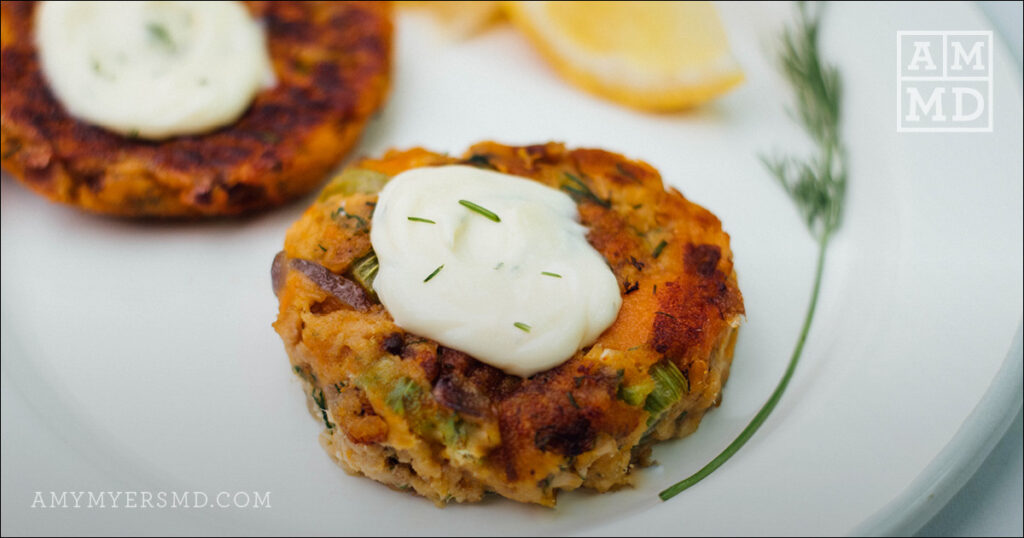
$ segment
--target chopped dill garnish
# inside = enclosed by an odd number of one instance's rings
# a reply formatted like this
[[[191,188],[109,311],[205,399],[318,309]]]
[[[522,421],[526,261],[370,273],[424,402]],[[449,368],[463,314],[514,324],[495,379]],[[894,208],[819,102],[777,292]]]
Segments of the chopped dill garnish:
[[[580,201],[587,200],[597,204],[607,209],[611,207],[610,200],[600,198],[578,177],[568,172],[563,172],[564,177],[569,180],[570,184],[561,185],[561,189],[567,192],[573,200],[579,203]]]
[[[635,181],[637,179],[635,175],[630,171],[625,168],[621,163],[616,163],[616,168],[619,173],[628,178]]]
[[[459,200],[458,203],[471,210],[495,222],[500,222],[501,220],[499,216],[493,212],[477,204],[467,200]]]
[[[347,219],[352,219],[356,221],[356,229],[359,230],[367,229],[367,224],[365,220],[358,215],[348,213],[343,204],[331,213],[332,220],[338,221],[338,217],[344,217]]]
[[[444,265],[443,264],[439,266],[425,278],[423,282],[425,283],[429,281],[433,278],[443,269]]]
[[[327,248],[322,245],[323,244],[318,243],[317,245],[320,250],[325,253],[327,252]]]
[[[268,144],[272,144],[276,143],[280,141],[280,136],[272,131],[259,131],[255,134],[261,141]]]
[[[574,408],[579,409],[580,409],[580,405],[577,402],[572,393],[573,392],[568,392],[566,393],[571,404]]]
[[[177,49],[176,45],[171,36],[168,30],[164,25],[150,21],[146,26],[147,31],[152,39],[173,52]]]
[[[549,276],[553,277],[558,278],[563,278],[562,275],[556,273],[544,271],[540,273],[543,275]]]
[[[410,216],[406,218],[410,221],[417,222],[429,223],[432,224],[436,224],[436,222],[432,220],[424,218]]]
[[[311,395],[321,412],[322,418],[326,428],[329,429],[333,429],[334,425],[330,421],[327,414],[327,408],[324,393],[318,386],[312,390]]]
[[[654,259],[657,259],[661,254],[663,250],[667,245],[667,242],[663,239],[654,249],[652,254]]]
[[[469,158],[464,160],[463,163],[474,166],[480,168],[488,168],[492,170],[497,170],[494,166],[490,161],[488,156],[479,154],[474,154]]]
[[[515,322],[513,325],[517,328],[525,332],[530,332],[531,328],[533,328],[529,325],[521,322]]]

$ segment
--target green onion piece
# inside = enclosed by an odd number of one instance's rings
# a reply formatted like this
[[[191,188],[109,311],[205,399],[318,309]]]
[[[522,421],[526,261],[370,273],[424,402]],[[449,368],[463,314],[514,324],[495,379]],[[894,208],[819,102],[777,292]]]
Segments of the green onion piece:
[[[367,293],[374,294],[373,283],[379,269],[379,261],[372,249],[368,254],[356,260],[352,265],[351,272],[353,278]]]
[[[515,322],[514,325],[517,328],[525,332],[530,332],[531,328],[533,328],[529,325],[521,322]]]
[[[443,264],[439,266],[436,269],[426,277],[423,282],[425,283],[429,281],[433,278],[443,269],[444,265]]]
[[[432,220],[424,218],[409,216],[411,217],[407,217],[409,221],[436,224],[436,222]]]
[[[617,394],[618,398],[624,401],[629,405],[636,407],[644,403],[647,394],[645,389],[648,388],[643,385],[634,385],[628,386],[624,385],[620,385]]]
[[[662,240],[655,248],[653,251],[653,258],[656,259],[659,257],[663,250],[667,245],[666,241]]]
[[[562,275],[556,273],[543,271],[545,272],[541,272],[542,276],[543,275],[549,276],[557,278],[562,278]]]
[[[439,422],[437,426],[445,445],[449,446],[458,445],[463,445],[467,437],[466,424],[460,419],[458,415],[453,413],[453,414]]]
[[[323,201],[337,194],[348,196],[356,193],[377,194],[390,179],[387,175],[375,171],[357,168],[348,168],[329,182],[323,189],[318,197],[318,201]]]
[[[688,381],[672,361],[666,360],[652,366],[649,371],[654,383],[654,388],[645,401],[644,408],[650,415],[648,425],[654,424],[661,414],[678,401],[683,395],[689,391]]]
[[[477,204],[467,200],[459,200],[458,203],[471,210],[495,222],[500,222],[500,217],[493,212]]]
[[[422,391],[421,386],[409,377],[402,377],[396,381],[392,388],[385,399],[385,403],[393,410],[397,413],[404,414],[408,411],[413,411],[417,408],[419,403],[418,399]]]

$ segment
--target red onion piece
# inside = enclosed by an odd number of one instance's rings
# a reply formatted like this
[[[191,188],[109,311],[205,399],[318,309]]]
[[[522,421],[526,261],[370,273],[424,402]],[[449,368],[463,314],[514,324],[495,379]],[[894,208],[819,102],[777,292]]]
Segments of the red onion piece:
[[[275,297],[279,295],[280,290],[283,286],[287,275],[287,268],[286,263],[288,259],[286,253],[282,250],[276,254],[273,260],[271,270],[272,287]]]
[[[340,301],[359,311],[367,311],[373,304],[367,296],[362,287],[353,281],[332,272],[325,267],[315,262],[301,259],[292,259],[289,264],[290,268],[299,271],[324,290],[332,295]]]

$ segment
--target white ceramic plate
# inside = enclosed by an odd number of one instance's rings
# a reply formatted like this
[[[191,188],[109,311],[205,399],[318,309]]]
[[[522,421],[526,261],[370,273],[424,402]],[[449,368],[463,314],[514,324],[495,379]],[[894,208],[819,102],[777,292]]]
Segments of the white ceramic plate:
[[[961,485],[1013,417],[1021,402],[1022,222],[1021,95],[1005,48],[995,47],[994,133],[904,134],[895,133],[895,36],[897,30],[974,30],[991,28],[969,5],[840,5],[826,15],[824,51],[841,65],[846,87],[845,116],[851,175],[845,222],[830,251],[819,312],[797,374],[780,405],[758,434],[716,474],[665,504],[656,492],[697,469],[734,438],[770,393],[794,344],[810,291],[815,248],[790,202],[758,163],[758,152],[806,148],[806,142],[784,112],[787,92],[765,51],[790,8],[777,5],[725,6],[722,13],[748,80],[740,89],[698,112],[665,116],[640,114],[581,94],[553,75],[519,35],[504,27],[464,42],[447,41],[426,17],[402,16],[399,22],[394,95],[359,147],[359,154],[377,154],[389,147],[419,145],[457,153],[479,139],[526,144],[549,140],[610,149],[653,163],[670,183],[717,214],[730,234],[748,314],[722,406],[709,414],[696,435],[657,447],[658,466],[641,471],[637,488],[606,495],[568,493],[553,510],[496,500],[439,510],[428,502],[346,474],[332,464],[316,442],[320,424],[309,416],[279,339],[270,326],[277,312],[268,277],[269,262],[308,199],[250,219],[196,224],[144,224],[93,217],[44,202],[7,177],[2,181],[2,485],[4,534],[36,533],[485,534],[833,534],[913,531]],[[270,509],[32,509],[36,492],[58,491],[271,492]]]

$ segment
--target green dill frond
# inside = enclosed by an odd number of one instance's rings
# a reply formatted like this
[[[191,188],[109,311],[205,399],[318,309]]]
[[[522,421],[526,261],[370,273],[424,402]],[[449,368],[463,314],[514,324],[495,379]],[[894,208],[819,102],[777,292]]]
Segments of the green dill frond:
[[[812,234],[822,242],[839,227],[845,195],[847,174],[844,148],[840,138],[840,129],[842,88],[839,73],[836,67],[821,60],[818,42],[821,10],[820,4],[813,7],[799,2],[797,24],[785,29],[782,35],[778,60],[783,74],[794,91],[795,107],[792,114],[815,145],[815,154],[808,157],[775,155],[770,157],[761,155],[761,160],[794,202]]]
[[[818,253],[810,300],[799,335],[786,369],[772,394],[739,435],[718,455],[694,474],[662,491],[658,497],[667,500],[703,480],[728,460],[750,439],[776,407],[786,389],[799,361],[813,321],[820,292],[827,248],[831,237],[840,225],[845,194],[847,175],[844,147],[840,138],[841,80],[836,67],[823,61],[819,52],[820,4],[812,8],[800,2],[796,24],[783,30],[779,58],[782,71],[795,94],[796,106],[793,115],[814,143],[816,153],[806,158],[791,156],[760,157],[769,173],[776,178],[796,205],[808,228],[818,241]]]

